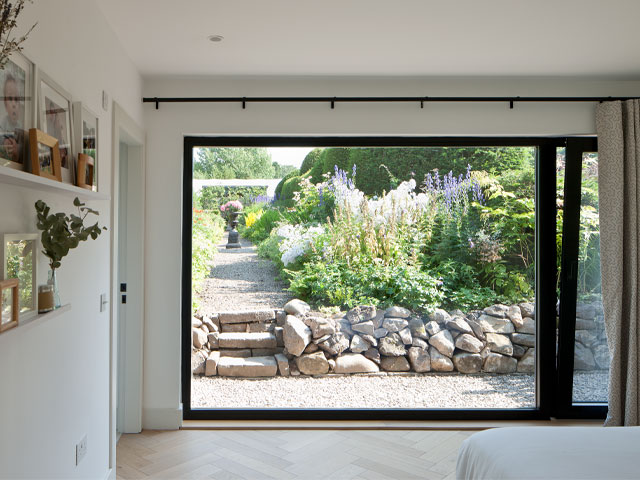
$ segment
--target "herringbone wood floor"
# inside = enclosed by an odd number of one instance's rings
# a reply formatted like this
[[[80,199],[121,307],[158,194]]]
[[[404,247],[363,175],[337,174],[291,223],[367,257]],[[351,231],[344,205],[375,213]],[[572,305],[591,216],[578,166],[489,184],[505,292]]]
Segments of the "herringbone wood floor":
[[[123,435],[117,445],[117,479],[162,478],[171,479],[371,479],[454,479],[456,455],[462,441],[474,432],[463,431],[353,430],[181,430],[164,432],[146,431],[140,434]]]

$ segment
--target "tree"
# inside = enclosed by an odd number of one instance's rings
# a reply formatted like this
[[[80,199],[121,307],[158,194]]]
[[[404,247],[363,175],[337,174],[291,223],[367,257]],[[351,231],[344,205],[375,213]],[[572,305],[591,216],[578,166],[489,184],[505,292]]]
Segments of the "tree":
[[[194,178],[205,179],[239,179],[262,178],[274,178],[275,170],[269,153],[266,148],[257,148],[251,147],[241,148],[219,147],[208,147],[198,149],[193,169]]]

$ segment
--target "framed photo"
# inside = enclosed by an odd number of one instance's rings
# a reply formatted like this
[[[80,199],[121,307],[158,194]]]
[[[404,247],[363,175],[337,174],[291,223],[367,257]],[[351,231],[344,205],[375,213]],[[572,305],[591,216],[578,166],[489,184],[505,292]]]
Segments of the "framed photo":
[[[18,296],[18,313],[21,320],[37,314],[37,268],[38,234],[4,234],[4,279],[16,279],[19,281]]]
[[[29,130],[29,145],[31,160],[30,159],[32,173],[36,175],[58,181],[62,181],[60,152],[57,139],[39,130],[34,128]]]
[[[0,280],[0,333],[10,329],[18,325],[18,279]]]
[[[80,102],[75,102],[73,105],[74,135],[76,146],[75,150],[78,154],[77,185],[94,191],[98,191],[98,119],[97,115],[87,108]],[[93,159],[91,163],[87,161],[86,166],[91,165],[92,171],[92,179],[90,183],[87,178],[81,178],[85,172],[80,168],[80,153]]]
[[[35,126],[35,91],[33,79],[34,64],[21,54],[16,52],[12,54],[4,69],[0,70],[0,89],[2,100],[0,104],[0,165],[19,170],[29,170],[28,139],[28,130]]]
[[[61,181],[75,185],[75,162],[73,153],[72,108],[72,101],[71,96],[44,73],[40,71],[38,84],[39,122],[40,130],[58,140],[58,144],[60,155]]]
[[[94,159],[88,155],[81,153],[78,154],[77,177],[77,186],[85,189],[92,190],[93,186],[95,172],[94,167]]]

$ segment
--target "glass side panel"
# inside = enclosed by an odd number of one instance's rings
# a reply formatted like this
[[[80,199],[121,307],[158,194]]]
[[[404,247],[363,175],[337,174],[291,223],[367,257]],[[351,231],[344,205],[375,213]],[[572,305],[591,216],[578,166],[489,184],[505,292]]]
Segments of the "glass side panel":
[[[537,152],[533,147],[413,147],[277,148],[205,147],[194,149],[192,236],[193,306],[191,404],[192,409],[286,408],[291,409],[535,408],[536,315],[533,308],[535,297],[535,163]],[[295,297],[305,302],[287,303]]]
[[[608,379],[610,359],[605,335],[601,288],[599,208],[598,199],[598,153],[584,152],[582,160],[581,198],[578,262],[577,275],[577,295],[573,390],[573,403],[606,403],[608,394]]]

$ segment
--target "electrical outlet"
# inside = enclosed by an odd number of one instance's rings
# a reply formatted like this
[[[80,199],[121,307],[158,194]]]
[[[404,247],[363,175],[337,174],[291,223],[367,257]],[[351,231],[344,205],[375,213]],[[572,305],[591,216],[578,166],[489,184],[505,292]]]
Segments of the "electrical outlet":
[[[87,436],[85,435],[82,439],[76,446],[76,466],[79,465],[80,461],[83,459],[87,452]]]
[[[108,294],[104,293],[100,295],[100,312],[104,312],[106,309],[106,305],[108,304],[107,295]]]

